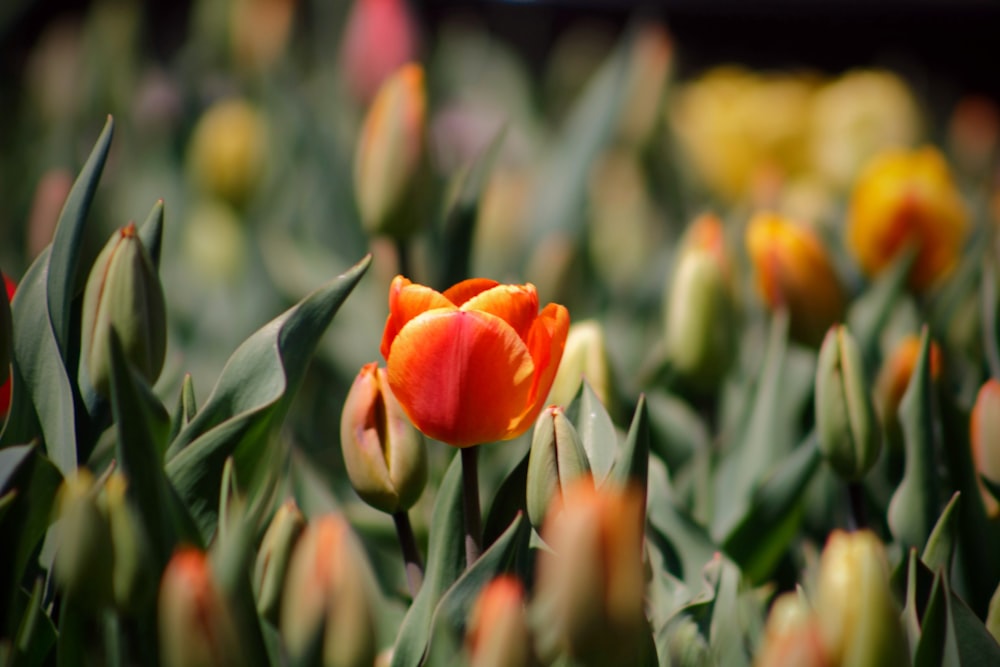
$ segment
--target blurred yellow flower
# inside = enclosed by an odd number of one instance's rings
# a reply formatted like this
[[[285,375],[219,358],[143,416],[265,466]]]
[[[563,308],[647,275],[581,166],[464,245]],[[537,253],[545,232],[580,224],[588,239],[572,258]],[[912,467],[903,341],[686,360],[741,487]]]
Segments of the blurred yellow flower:
[[[259,184],[266,165],[267,145],[267,129],[264,117],[254,105],[246,100],[235,98],[216,103],[207,110],[198,121],[191,139],[189,150],[190,168],[193,179],[205,191],[238,207],[251,198]]]
[[[931,146],[911,151],[897,150],[881,153],[868,163],[858,178],[850,199],[847,228],[847,244],[865,273],[873,277],[891,263],[904,248],[913,243],[918,252],[909,277],[911,287],[920,291],[930,286],[953,267],[961,251],[967,232],[967,211],[953,182],[949,168],[942,155]]]
[[[830,326],[843,316],[846,300],[840,282],[822,242],[810,228],[772,213],[762,212],[754,216],[747,227],[745,240],[748,253],[755,270],[757,288],[766,305],[773,310],[783,306],[789,311],[792,336],[808,344],[818,344]]]

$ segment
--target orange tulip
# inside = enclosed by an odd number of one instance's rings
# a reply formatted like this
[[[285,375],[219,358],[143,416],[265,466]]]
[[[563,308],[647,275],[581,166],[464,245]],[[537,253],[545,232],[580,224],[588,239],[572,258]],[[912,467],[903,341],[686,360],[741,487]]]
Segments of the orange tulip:
[[[1000,381],[990,377],[980,388],[971,414],[970,425],[970,434],[973,462],[979,475],[987,479],[994,484],[1000,484],[1000,417]],[[979,484],[984,506],[991,517],[1000,516],[1000,504],[980,480]]]
[[[808,344],[819,344],[828,328],[842,317],[846,301],[840,282],[827,253],[820,240],[812,230],[770,213],[759,213],[753,217],[746,230],[746,246],[756,272],[758,290],[769,308],[787,307],[791,320],[791,330],[794,337]]]
[[[853,190],[848,217],[847,244],[866,274],[875,275],[892,262],[904,248],[911,244],[917,247],[917,254],[909,276],[910,287],[919,290],[927,288],[952,268],[960,255],[968,227],[967,213],[944,158],[934,148],[925,148],[915,151],[890,151],[876,156],[861,173]]]
[[[532,425],[543,407],[562,357],[569,326],[568,310],[559,304],[548,304],[539,312],[538,297],[534,285],[507,285],[480,278],[463,281],[441,293],[397,275],[390,286],[388,315],[380,351],[386,359],[389,386],[413,424],[427,436],[460,447],[516,437]]]
[[[884,362],[876,382],[876,402],[881,412],[883,421],[894,421],[901,400],[907,389],[920,352],[920,337],[910,334],[899,341],[889,357]],[[941,352],[937,343],[932,340],[930,351],[930,370],[932,380],[937,380],[941,373]]]
[[[471,667],[523,667],[531,664],[531,639],[526,616],[524,588],[519,579],[511,575],[502,575],[487,584],[480,593],[470,613],[466,641]]]

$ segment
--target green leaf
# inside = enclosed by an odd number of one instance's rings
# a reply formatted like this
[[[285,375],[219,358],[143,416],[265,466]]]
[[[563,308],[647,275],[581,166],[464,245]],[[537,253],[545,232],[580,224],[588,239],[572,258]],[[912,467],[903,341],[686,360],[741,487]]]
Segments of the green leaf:
[[[997,315],[998,308],[997,279],[996,263],[992,258],[992,253],[985,253],[983,264],[981,293],[982,333],[983,348],[991,373],[992,377],[1000,377],[1000,319]]]
[[[621,486],[632,484],[641,490],[644,508],[647,494],[650,444],[649,421],[645,395],[640,395],[624,445],[616,462],[613,472],[614,481]]]
[[[174,441],[181,430],[189,424],[197,412],[197,408],[192,377],[190,373],[186,373],[183,378],[181,390],[174,412],[171,418],[171,425],[169,434],[167,439],[168,443]]]
[[[870,363],[874,360],[878,349],[879,337],[888,320],[898,297],[905,292],[909,272],[917,254],[917,248],[911,247],[898,255],[891,265],[878,276],[869,289],[853,301],[847,315],[848,327],[854,335],[866,361]]]
[[[679,469],[692,458],[699,449],[708,449],[711,445],[711,436],[701,416],[686,403],[675,395],[664,391],[653,390],[647,396],[651,435],[651,445],[655,453],[660,456],[671,470]]]
[[[580,392],[566,410],[566,416],[573,423],[587,456],[595,483],[599,485],[605,480],[614,464],[619,446],[617,434],[613,423],[606,409],[586,380],[584,380]]]
[[[504,533],[514,519],[521,513],[526,512],[526,487],[527,473],[530,449],[503,480],[494,495],[484,526],[484,545],[490,545]]]
[[[432,515],[427,560],[423,585],[402,622],[393,653],[391,667],[416,667],[421,664],[430,639],[434,610],[445,593],[461,575],[465,568],[465,559],[461,463],[460,456],[456,453],[439,488]]]
[[[741,566],[748,580],[760,583],[766,580],[780,560],[796,535],[801,514],[799,510],[803,496],[821,460],[816,438],[814,433],[766,478],[753,495],[748,510],[724,540],[724,550]]]
[[[155,269],[159,270],[162,245],[164,218],[164,203],[161,198],[155,204],[138,231],[139,239],[149,254]]]
[[[217,517],[216,506],[222,469],[228,456],[233,456],[239,476],[253,483],[265,457],[269,431],[280,423],[306,370],[313,351],[338,309],[370,265],[370,254],[347,272],[311,294],[246,340],[229,359],[213,391],[200,411],[180,432],[168,450],[167,473],[181,497],[191,510],[206,540],[214,533]]]
[[[914,655],[914,667],[958,667],[958,657],[954,645],[948,646],[948,624],[947,591],[945,587],[945,576],[940,570],[935,576],[925,612],[921,620],[921,633]]]
[[[43,664],[55,643],[56,639],[55,627],[43,609],[44,582],[40,577],[35,582],[18,626],[7,667],[17,667]]]
[[[917,555],[916,549],[911,549],[906,564],[906,574],[905,605],[901,616],[904,629],[907,635],[911,655],[915,655],[917,646],[921,636],[921,618],[926,613],[926,609],[934,579],[933,574],[920,561]]]
[[[932,571],[943,570],[950,571],[951,560],[955,549],[957,512],[954,510],[959,503],[961,492],[957,490],[941,514],[924,547],[921,559]]]
[[[894,537],[906,547],[922,548],[930,535],[938,515],[938,488],[934,454],[935,448],[934,418],[935,408],[929,358],[930,352],[930,334],[925,326],[922,334],[920,352],[907,389],[900,403],[899,416],[904,438],[905,454],[904,476],[892,497],[888,510],[888,523]]]

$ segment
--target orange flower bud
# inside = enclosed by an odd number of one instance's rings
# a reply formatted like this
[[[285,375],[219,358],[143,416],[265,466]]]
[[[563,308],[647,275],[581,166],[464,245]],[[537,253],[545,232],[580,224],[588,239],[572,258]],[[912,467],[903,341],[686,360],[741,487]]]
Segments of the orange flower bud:
[[[419,498],[426,484],[427,472],[426,450],[419,434],[409,421],[391,391],[385,369],[381,369],[373,362],[362,367],[349,392],[341,416],[341,446],[348,476],[354,489],[366,503],[384,512],[391,513],[408,510]]]
[[[356,0],[346,23],[343,38],[342,65],[351,91],[363,104],[372,99],[384,81],[401,66],[415,59],[417,54],[419,38],[414,22],[408,11],[406,0]]]
[[[180,548],[173,556],[165,569],[161,580],[158,609],[161,662],[165,667],[197,667],[235,666],[246,663],[242,658],[241,644],[223,594],[215,581],[207,555],[202,551],[192,548]]]
[[[926,147],[915,151],[887,151],[873,158],[863,170],[855,184],[850,203],[847,230],[847,245],[866,274],[876,275],[896,258],[909,244],[916,247],[917,255],[909,276],[910,286],[917,290],[926,289],[953,268],[961,252],[967,231],[967,211],[953,182],[947,163],[937,150]]]
[[[783,306],[789,310],[791,335],[804,343],[814,345],[820,342],[828,328],[842,317],[846,301],[840,282],[827,253],[820,240],[812,230],[771,213],[759,213],[752,218],[746,230],[746,247],[756,272],[758,290],[769,308],[776,309]]]
[[[5,274],[1,273],[7,297],[6,302],[0,305],[0,421],[5,417],[9,409],[11,394],[11,386],[10,367],[12,340],[12,323],[9,302],[13,298],[17,285]]]
[[[1000,381],[992,378],[983,384],[979,391],[971,414],[970,435],[973,461],[978,474],[994,484],[1000,484]],[[980,487],[984,505],[991,517],[1000,516],[1000,504],[980,481]]]
[[[644,572],[642,563],[643,515],[642,496],[632,489],[595,488],[590,477],[582,478],[563,491],[562,502],[553,501],[542,530],[542,537],[552,550],[540,553],[537,581],[537,600],[546,620],[539,637],[541,650],[549,657],[562,651],[582,665],[632,664],[638,649],[640,632],[644,624]]]
[[[798,593],[789,592],[781,595],[774,602],[768,615],[762,648],[757,655],[754,664],[760,667],[826,667],[831,664],[826,659],[818,620],[804,602]]]
[[[470,667],[526,667],[532,661],[531,640],[525,610],[524,588],[519,579],[510,575],[503,575],[493,580],[484,587],[476,601],[469,618],[466,640],[466,644],[470,657]]]
[[[266,69],[274,63],[284,51],[293,22],[296,0],[236,0],[232,3],[230,12],[231,46],[235,60],[246,69]]]
[[[562,305],[548,304],[539,312],[538,297],[534,285],[507,285],[480,278],[463,281],[441,293],[397,275],[390,288],[388,316],[380,350],[386,359],[389,386],[413,424],[429,437],[460,447],[514,438],[532,425],[543,407],[563,354],[569,327],[569,313]]]
[[[890,427],[895,424],[899,404],[908,386],[920,351],[920,337],[911,334],[902,339],[896,346],[890,357],[884,361],[876,382],[876,402],[885,426]],[[941,352],[938,344],[932,341],[930,352],[930,366],[932,380],[936,381],[940,377],[941,367]]]

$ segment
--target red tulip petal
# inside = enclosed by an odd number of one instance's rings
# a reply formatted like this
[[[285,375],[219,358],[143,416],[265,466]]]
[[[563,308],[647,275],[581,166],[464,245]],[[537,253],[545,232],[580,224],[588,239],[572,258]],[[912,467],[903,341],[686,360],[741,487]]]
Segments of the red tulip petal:
[[[501,284],[478,294],[462,304],[461,310],[468,311],[474,310],[493,314],[508,322],[523,340],[527,340],[527,336],[532,324],[538,316],[538,297],[534,286],[530,284],[524,285],[513,285]]]
[[[523,414],[534,380],[534,366],[528,348],[512,328],[496,316],[474,311],[451,311],[437,310],[413,319],[401,330],[392,346],[387,365],[389,385],[410,419],[426,435],[451,445],[463,447],[508,437],[511,423]]]
[[[429,310],[441,308],[450,309],[454,308],[453,304],[442,294],[428,287],[418,284],[414,284],[402,276],[397,276],[393,281],[390,287],[389,298],[389,308],[390,312],[387,318],[380,350],[383,357],[388,359],[393,340],[405,324],[417,316]]]
[[[458,283],[446,290],[443,294],[452,303],[457,306],[461,306],[470,299],[483,292],[499,285],[498,281],[482,278],[472,278]]]
[[[532,326],[527,339],[528,346],[534,366],[538,370],[535,376],[527,399],[525,411],[511,426],[509,437],[514,437],[523,432],[534,423],[544,406],[562,358],[570,323],[569,313],[564,306],[556,304],[548,304],[542,311]]]

